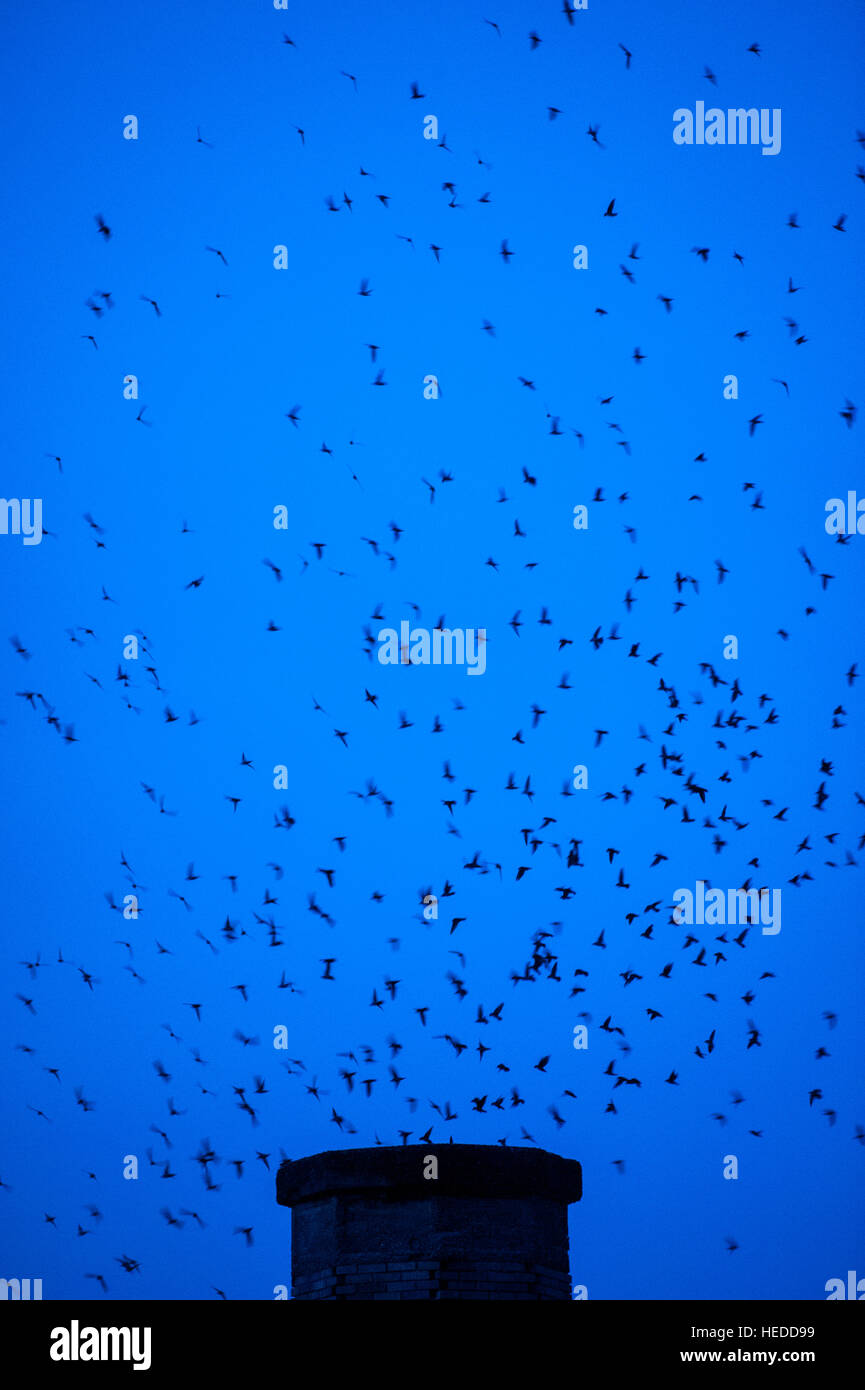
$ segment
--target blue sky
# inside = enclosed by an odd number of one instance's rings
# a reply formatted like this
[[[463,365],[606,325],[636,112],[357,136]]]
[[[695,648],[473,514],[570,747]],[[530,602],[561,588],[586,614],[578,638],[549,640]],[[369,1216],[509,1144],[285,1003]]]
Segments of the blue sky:
[[[861,883],[862,685],[844,676],[861,654],[862,538],[840,543],[824,529],[826,500],[865,488],[858,434],[838,413],[862,398],[862,146],[860,7],[734,3],[721,9],[592,3],[569,24],[557,5],[328,6],[99,4],[84,16],[57,4],[11,16],[2,49],[6,218],[0,274],[12,324],[4,345],[3,496],[43,498],[43,543],[0,534],[7,639],[0,651],[5,863],[2,885],[6,1134],[0,1150],[6,1276],[43,1277],[45,1297],[101,1298],[97,1272],[114,1298],[269,1298],[289,1277],[289,1214],[273,1202],[280,1155],[411,1140],[535,1143],[583,1162],[584,1198],[571,1212],[571,1273],[593,1298],[814,1298],[862,1259]],[[782,932],[749,931],[744,948],[670,924],[672,893],[697,881],[783,889]],[[363,637],[407,618],[431,630],[443,614],[449,627],[486,629],[487,670],[378,664]],[[697,103],[782,110],[782,150],[674,145],[672,112]],[[131,890],[121,853],[140,887],[137,922],[109,909]],[[206,1138],[220,1156],[207,1192],[194,1156]],[[419,898],[450,881],[438,921],[424,922]],[[534,979],[517,983],[541,931],[548,956]],[[588,767],[588,788],[564,797],[577,763]],[[124,637],[146,634],[138,661],[123,660]],[[286,1025],[291,1069],[271,1039]],[[127,1154],[140,1157],[138,1181],[121,1176]],[[422,136],[431,113],[448,148]],[[576,505],[589,505],[588,530],[573,529]]]

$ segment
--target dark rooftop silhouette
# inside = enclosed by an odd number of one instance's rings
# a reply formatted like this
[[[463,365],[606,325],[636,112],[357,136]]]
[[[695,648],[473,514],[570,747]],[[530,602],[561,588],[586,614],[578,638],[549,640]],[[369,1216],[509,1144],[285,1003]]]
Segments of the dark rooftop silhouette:
[[[568,1257],[567,1206],[582,1196],[581,1164],[537,1148],[514,1149],[502,1146],[432,1144],[333,1151],[282,1163],[276,1179],[277,1203],[292,1208],[292,1294],[298,1300],[488,1299],[559,1300],[571,1297]]]

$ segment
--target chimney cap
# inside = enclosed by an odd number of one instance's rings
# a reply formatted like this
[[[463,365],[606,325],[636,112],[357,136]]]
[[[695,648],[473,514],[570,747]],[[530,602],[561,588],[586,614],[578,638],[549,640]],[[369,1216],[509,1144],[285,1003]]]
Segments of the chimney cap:
[[[568,1204],[581,1200],[582,1174],[580,1163],[538,1148],[513,1148],[497,1145],[438,1144],[389,1146],[329,1151],[281,1163],[276,1180],[277,1204],[290,1207],[336,1195],[347,1196],[365,1193],[380,1193],[404,1200],[420,1200],[435,1196],[542,1199]],[[433,1182],[423,1177],[424,1158],[434,1155],[439,1161],[438,1178]]]

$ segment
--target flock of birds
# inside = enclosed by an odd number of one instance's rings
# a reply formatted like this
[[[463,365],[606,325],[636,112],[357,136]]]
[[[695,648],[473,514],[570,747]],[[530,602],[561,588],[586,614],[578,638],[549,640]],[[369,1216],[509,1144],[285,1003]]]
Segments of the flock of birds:
[[[273,1174],[285,1150],[256,1142],[261,1125],[279,1126],[286,1100],[271,1099],[280,1068],[297,1106],[316,1107],[324,1142],[431,1145],[453,1141],[465,1116],[483,1116],[489,1143],[553,1145],[576,1111],[578,1087],[555,1080],[554,1051],[525,1058],[525,1038],[508,1042],[509,1001],[532,985],[553,988],[573,1001],[574,1018],[606,1043],[604,1116],[616,1117],[637,1090],[680,1087],[691,1057],[707,1065],[722,1043],[729,1056],[765,1045],[755,1005],[784,967],[767,968],[764,953],[745,992],[733,999],[726,984],[731,962],[753,949],[759,926],[677,927],[669,898],[674,851],[658,847],[667,820],[686,826],[726,884],[748,844],[744,889],[765,887],[760,846],[767,834],[784,835],[789,866],[785,894],[858,867],[865,836],[846,830],[865,797],[846,807],[833,794],[838,759],[831,743],[855,715],[859,674],[855,660],[826,673],[825,744],[813,756],[813,801],[783,805],[761,781],[760,765],[792,692],[761,690],[720,658],[699,661],[699,690],[691,691],[639,616],[647,595],[662,589],[674,616],[728,579],[733,565],[716,558],[709,573],[660,575],[640,555],[635,517],[622,527],[635,550],[612,617],[584,627],[558,619],[555,593],[530,613],[527,598],[490,642],[543,647],[544,659],[568,667],[525,713],[495,783],[471,773],[448,745],[449,724],[469,708],[475,693],[459,671],[453,675],[452,715],[424,728],[392,696],[376,657],[377,633],[399,619],[382,604],[357,619],[369,676],[360,688],[310,694],[310,716],[339,749],[370,741],[370,717],[382,721],[371,741],[440,736],[440,784],[432,796],[449,839],[438,879],[418,884],[412,915],[431,937],[452,1004],[442,1011],[422,978],[403,978],[394,917],[390,969],[351,980],[353,992],[365,992],[379,1041],[350,1035],[330,1058],[272,1050],[246,968],[271,976],[289,1015],[292,999],[317,992],[326,1011],[329,991],[342,975],[333,892],[354,873],[352,836],[341,822],[337,796],[330,834],[317,862],[298,864],[292,857],[298,822],[296,787],[273,812],[273,848],[255,886],[226,873],[226,920],[215,926],[200,921],[195,861],[169,885],[145,886],[148,871],[118,846],[118,883],[104,894],[116,922],[117,970],[144,988],[154,973],[194,948],[199,986],[182,1004],[182,1017],[158,1025],[164,1046],[193,1057],[194,1086],[178,1078],[179,1067],[154,1045],[153,1073],[164,1088],[164,1113],[151,1117],[147,1166],[164,1181],[155,1209],[168,1228],[203,1227],[218,1218],[217,1193],[250,1170]],[[583,793],[566,778],[554,803],[525,752],[561,694],[593,679],[596,662],[625,684],[646,671],[654,694],[634,723],[632,768],[623,784]],[[19,1045],[40,1080],[38,1104],[26,1106],[40,1122],[61,1128],[63,1102],[86,1115],[99,1105],[97,1081],[72,1076],[39,1027],[43,974],[63,972],[69,991],[110,989],[83,957],[40,940],[20,963],[21,981],[13,991],[24,1033]],[[86,681],[134,715],[189,730],[207,716],[180,710],[159,667],[155,637],[138,628],[139,664],[107,659],[98,622],[67,630]],[[554,918],[531,929],[506,975],[492,978],[475,949],[469,897],[477,883],[507,884],[516,904],[521,883],[541,878],[546,885]],[[13,693],[32,717],[32,735],[79,743],[80,717],[54,703],[47,676],[34,680],[36,634],[9,638],[21,672]],[[815,1011],[814,1084],[801,1096],[802,1106],[865,1147],[865,1131],[832,1095],[829,1043],[839,1020],[830,1000]],[[634,1056],[641,1020],[660,1032],[681,994],[704,1000],[708,1023],[662,1072],[646,1068]],[[509,553],[478,557],[494,575],[518,562],[529,581],[543,561],[523,558],[527,538],[515,494],[539,495],[543,464],[519,465],[489,503],[494,514],[515,510]],[[356,577],[330,540],[313,538],[297,561],[261,556],[281,596],[328,573],[350,583]],[[635,803],[651,841],[641,863],[610,836],[600,849],[579,830],[589,797],[596,826]],[[306,904],[323,949],[314,972],[294,957],[292,934],[280,918],[290,880],[305,879]],[[105,1219],[98,1198],[83,1205],[77,1227],[83,1274],[107,1295],[120,1275],[141,1271],[119,1234],[113,1269],[90,1270],[85,1241]],[[396,571],[412,530],[389,515],[378,536],[360,536],[370,568],[385,577]],[[234,1073],[218,1075],[192,1039],[203,1020],[216,1014],[237,1048]],[[227,838],[243,820],[246,780],[269,773],[246,748],[238,748],[225,800]],[[383,776],[344,792],[367,815],[378,814],[382,838],[402,810]],[[393,216],[390,196],[362,164],[355,194],[324,195],[321,215],[350,215],[362,195]],[[593,934],[573,935],[584,872],[602,882],[609,909]],[[453,1094],[431,1098],[416,1086],[405,1058],[420,1051],[455,1078]],[[468,850],[463,837],[481,835],[485,803],[503,807],[512,827],[508,841]],[[411,484],[440,511],[458,487],[456,461]],[[193,1153],[179,1153],[174,1132],[180,1116],[201,1115],[201,1132],[225,1131],[224,1153],[205,1137]],[[804,617],[811,618],[835,575],[803,545],[796,557],[814,587]],[[573,439],[581,452],[589,435],[547,406],[538,411],[539,435]],[[99,320],[118,311],[113,288],[89,295],[86,340],[98,352]],[[147,929],[159,896],[174,899],[184,914],[166,941]],[[628,458],[634,444],[615,415],[613,390],[599,399],[602,426]],[[243,961],[226,1001],[212,984],[208,968],[235,952]],[[442,262],[449,250],[418,230],[381,232]],[[160,818],[183,816],[153,778],[139,787]],[[110,536],[91,506],[82,516],[86,534],[111,563]],[[729,1103],[706,1114],[722,1130],[739,1119],[747,1098],[731,1089]],[[618,957],[618,993],[592,986],[607,951]],[[740,483],[745,505],[765,510],[764,488],[751,474]],[[440,182],[449,210],[469,212],[456,176]],[[498,254],[508,275],[518,273],[519,247],[500,235]],[[643,256],[630,238],[618,270],[631,283]],[[311,433],[301,403],[284,412],[292,438]],[[120,234],[110,215],[95,214],[95,233],[108,248]],[[403,1123],[377,1122],[382,1091],[403,1109]],[[374,387],[388,386],[377,340],[368,342]],[[236,1153],[236,1131],[225,1107],[234,1107],[248,1126],[248,1147]],[[838,429],[853,429],[858,407],[848,399],[837,402]],[[207,570],[184,582],[177,603],[195,603]],[[162,321],[164,295],[158,284],[138,297]],[[475,157],[491,184],[474,203],[494,206],[496,180],[490,165]],[[785,322],[797,350],[810,341],[792,310]],[[657,293],[662,318],[675,314],[678,298],[664,286]],[[231,1229],[242,1246],[254,1244],[255,1218]],[[522,373],[511,385],[534,401],[540,383]],[[599,219],[616,219],[623,212],[618,194],[596,210]],[[207,244],[202,250],[228,272],[231,251]],[[118,604],[109,571],[95,600]],[[130,922],[122,910],[127,893],[139,900],[141,917]],[[65,478],[75,477],[61,447],[49,455]],[[600,751],[619,729],[597,727],[592,744]],[[382,886],[371,893],[372,911],[390,912]],[[757,1141],[765,1134],[758,1115],[741,1127]],[[719,254],[707,245],[690,248],[704,265]],[[98,1191],[108,1158],[86,1171]],[[600,123],[590,123],[585,136],[603,151]],[[789,303],[804,288],[784,274]],[[626,72],[640,59],[620,42]],[[377,288],[366,278],[356,292],[369,301]],[[746,423],[751,439],[764,422],[760,411]],[[305,153],[310,149],[307,124],[295,127]],[[602,481],[591,496],[597,507],[608,501]],[[422,87],[412,82],[405,99],[424,100]],[[495,338],[497,324],[485,318],[478,331]],[[576,11],[564,0],[561,14],[572,27]],[[631,355],[638,369],[648,356],[638,344]],[[363,489],[352,454],[349,483]],[[135,422],[153,428],[145,403]],[[183,821],[177,818],[171,834],[183,845]],[[832,230],[846,235],[847,216],[841,213]],[[747,256],[737,248],[725,253],[743,267]],[[527,43],[534,52],[545,40],[533,30]],[[218,152],[198,127],[195,143]],[[364,75],[342,72],[355,91]],[[832,543],[846,549],[853,538],[839,533]],[[454,159],[445,133],[436,143]],[[771,379],[789,396],[785,376]],[[482,19],[500,39],[500,24]],[[317,453],[334,454],[323,438]],[[776,634],[792,641],[790,624]]]

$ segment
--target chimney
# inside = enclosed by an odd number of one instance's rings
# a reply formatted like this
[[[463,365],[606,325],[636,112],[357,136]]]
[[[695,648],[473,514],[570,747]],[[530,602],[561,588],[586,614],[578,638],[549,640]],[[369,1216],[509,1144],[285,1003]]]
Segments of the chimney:
[[[292,1297],[297,1300],[491,1299],[568,1300],[571,1296],[568,1256],[567,1206],[581,1198],[581,1164],[540,1149],[456,1144],[336,1150],[281,1164],[276,1181],[277,1202],[292,1209]]]

